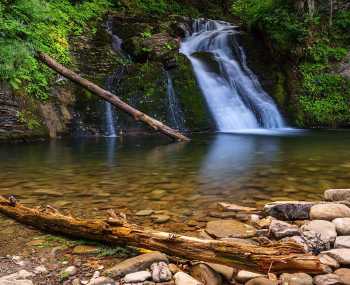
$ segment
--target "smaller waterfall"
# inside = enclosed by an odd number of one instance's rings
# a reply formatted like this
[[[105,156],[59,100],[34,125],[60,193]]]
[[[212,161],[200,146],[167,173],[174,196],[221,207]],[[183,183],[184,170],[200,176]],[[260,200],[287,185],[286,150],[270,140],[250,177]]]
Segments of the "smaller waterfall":
[[[174,128],[180,130],[185,130],[185,121],[183,113],[174,89],[173,82],[171,75],[169,71],[165,71],[165,73],[167,80],[167,94],[169,111],[169,115],[170,125]]]

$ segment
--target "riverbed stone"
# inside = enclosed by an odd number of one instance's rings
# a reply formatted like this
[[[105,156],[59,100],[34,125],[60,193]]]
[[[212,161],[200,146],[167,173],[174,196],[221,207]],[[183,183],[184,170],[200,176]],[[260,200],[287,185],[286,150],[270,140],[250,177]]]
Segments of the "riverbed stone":
[[[111,278],[102,276],[102,277],[93,278],[93,279],[89,281],[88,285],[114,285],[115,283],[116,282],[112,279]],[[81,282],[77,283],[80,284],[80,283]]]
[[[350,249],[344,248],[340,249],[333,249],[323,252],[324,253],[330,256],[335,259],[342,265],[350,265]]]
[[[313,283],[313,278],[309,275],[305,273],[293,273],[295,274],[282,273],[280,277],[281,280],[283,285],[312,285]]]
[[[166,263],[168,263],[168,258],[163,254],[159,252],[151,252],[153,253],[149,253],[137,256],[123,261],[108,269],[103,273],[113,278],[119,278],[129,273],[140,271],[144,270],[150,267],[154,262],[158,262],[162,261]]]
[[[247,271],[245,270],[239,270],[235,278],[236,281],[242,282],[246,282],[251,279],[261,277],[265,277],[265,275],[259,273]]]
[[[154,213],[154,211],[150,209],[146,210],[148,209],[144,210],[141,210],[135,213],[137,214],[134,215],[139,216],[149,216]]]
[[[170,216],[166,215],[155,215],[151,217],[153,218],[152,219],[154,223],[160,224],[168,222],[170,220]]]
[[[298,227],[294,225],[289,224],[289,223],[277,220],[272,220],[271,224],[270,225],[270,230],[274,237],[278,239],[280,239],[286,237],[301,235]]]
[[[334,246],[334,248],[350,248],[350,236],[338,236],[335,241]]]
[[[127,274],[123,279],[124,282],[126,283],[130,283],[143,282],[151,278],[152,277],[150,272],[148,271],[137,271],[139,272],[135,272]]]
[[[166,262],[156,262],[152,264],[150,268],[151,268],[152,280],[156,282],[165,282],[171,280],[172,276],[172,274]]]
[[[179,272],[177,272],[174,276],[175,284],[178,285],[205,285],[191,276],[181,271]]]
[[[308,232],[306,231],[318,233],[320,238],[324,243],[328,243],[330,244],[334,242],[337,236],[335,225],[331,222],[323,220],[311,220],[313,221],[308,221],[306,224],[301,227],[302,232]]]
[[[339,276],[340,280],[341,280],[342,284],[349,285],[350,285],[350,269],[348,268],[339,268],[341,269],[337,269],[334,273],[335,274],[338,276]]]
[[[68,266],[68,267],[61,271],[61,275],[64,276],[73,276],[73,275],[77,274],[78,270],[76,266]]]
[[[309,219],[309,216],[310,208],[315,204],[311,202],[297,201],[277,201],[275,202],[266,204],[264,207],[264,211],[266,214],[281,220],[300,220]]]
[[[328,266],[332,268],[339,268],[340,266],[339,262],[337,260],[326,254],[321,253],[321,254],[318,255],[319,258],[321,263]]]
[[[271,280],[265,277],[260,277],[252,279],[245,283],[245,285],[278,285],[278,281],[276,280]]]
[[[231,281],[233,277],[238,271],[237,269],[229,266],[219,264],[211,263],[204,263],[207,265],[217,272],[218,273],[222,275],[227,281]]]
[[[223,282],[221,275],[219,274],[210,267],[207,265],[202,263],[198,263],[191,267],[190,271],[190,275],[196,279],[204,284],[221,285]]]
[[[79,245],[74,247],[72,252],[75,254],[94,254],[98,253],[99,250],[97,246],[87,245]]]
[[[329,189],[324,192],[324,197],[326,201],[344,201],[346,200],[350,201],[350,189]]]
[[[341,281],[339,277],[335,274],[329,273],[331,274],[318,275],[314,277],[314,284],[317,285],[336,285],[341,284]]]
[[[255,228],[251,226],[235,220],[216,220],[212,221],[209,221],[207,224],[206,229],[205,229],[208,234],[217,238],[247,238],[252,237],[256,235],[256,230]]]
[[[340,235],[350,235],[350,218],[337,218],[332,221],[335,224],[337,232]]]
[[[324,204],[318,204],[311,207],[310,212],[310,218],[313,220],[333,220],[337,218],[339,218],[350,217],[350,208],[342,204],[336,203],[326,203]]]

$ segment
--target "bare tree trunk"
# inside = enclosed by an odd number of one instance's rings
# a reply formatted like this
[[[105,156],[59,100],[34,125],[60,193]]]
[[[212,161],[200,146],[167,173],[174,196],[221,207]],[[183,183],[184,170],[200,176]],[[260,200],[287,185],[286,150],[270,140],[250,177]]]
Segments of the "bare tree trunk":
[[[326,272],[327,267],[321,263],[318,257],[306,254],[300,245],[293,243],[277,243],[264,247],[233,241],[207,240],[149,229],[129,224],[124,215],[116,215],[113,211],[109,211],[110,217],[106,219],[80,219],[69,216],[65,216],[52,207],[40,208],[28,208],[21,205],[13,199],[8,200],[0,195],[0,213],[12,218],[22,223],[33,226],[44,231],[58,233],[80,238],[85,238],[115,244],[122,244],[160,251],[167,254],[187,259],[204,261],[263,272],[298,272],[321,273]]]
[[[178,141],[189,141],[189,138],[183,135],[179,132],[171,128],[159,121],[136,109],[122,101],[119,97],[106,90],[87,80],[83,78],[76,73],[60,64],[48,55],[44,53],[40,52],[37,56],[39,60],[40,60],[52,69],[67,78],[78,84],[107,101],[126,113],[132,116],[135,120],[143,122],[148,125],[155,130],[161,132],[166,135]]]

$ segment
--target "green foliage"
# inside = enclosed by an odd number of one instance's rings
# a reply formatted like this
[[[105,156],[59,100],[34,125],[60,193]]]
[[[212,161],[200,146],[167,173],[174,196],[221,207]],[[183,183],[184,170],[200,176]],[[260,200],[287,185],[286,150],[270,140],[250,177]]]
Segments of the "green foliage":
[[[72,5],[69,0],[15,0],[5,4],[0,2],[0,52],[1,56],[0,61],[0,74],[1,78],[9,82],[13,89],[19,89],[24,88],[27,93],[38,99],[44,100],[48,98],[49,82],[53,77],[53,73],[46,67],[39,63],[35,58],[35,51],[43,51],[53,56],[59,61],[64,64],[70,64],[70,57],[68,45],[68,36],[71,34],[78,34],[82,32],[84,26],[88,20],[101,14],[109,5],[108,0],[95,0],[85,1],[80,4]]]
[[[33,130],[38,128],[42,125],[40,123],[34,115],[29,111],[22,111],[17,113],[17,117],[19,122],[24,124],[29,128],[27,129]]]

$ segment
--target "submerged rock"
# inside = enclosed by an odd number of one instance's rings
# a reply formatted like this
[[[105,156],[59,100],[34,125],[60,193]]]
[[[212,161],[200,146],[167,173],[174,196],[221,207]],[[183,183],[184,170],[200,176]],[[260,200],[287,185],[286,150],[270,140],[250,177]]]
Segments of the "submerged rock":
[[[192,265],[190,272],[191,276],[200,281],[204,284],[219,285],[221,285],[223,282],[221,275],[219,274],[206,264],[197,264],[193,266]]]
[[[113,278],[119,278],[124,276],[129,273],[140,271],[144,270],[148,268],[155,262],[160,262],[162,261],[168,263],[168,258],[164,254],[157,252],[153,252],[134,257],[121,262],[114,266],[106,270],[104,273],[105,274]]]
[[[340,235],[350,235],[350,218],[337,218],[332,221],[335,224],[337,233]]]
[[[329,189],[324,192],[324,197],[326,201],[344,201],[346,200],[350,201],[350,189]]]
[[[154,223],[160,224],[168,222],[170,220],[170,216],[166,215],[155,215],[151,217],[153,218],[152,219]]]
[[[251,226],[235,220],[217,220],[213,221],[207,222],[206,231],[208,234],[217,238],[247,238],[252,237],[256,235],[256,230],[255,228]]]
[[[78,245],[73,248],[73,253],[76,254],[93,254],[98,253],[99,250],[98,247],[94,246],[86,245]]]
[[[309,219],[309,216],[310,208],[315,204],[310,202],[290,201],[279,201],[277,202],[270,203],[265,205],[264,210],[266,214],[281,220],[300,220]]]
[[[141,210],[135,213],[137,214],[134,215],[139,216],[148,216],[152,214],[153,214],[154,211],[152,210]]]
[[[328,203],[326,204],[318,204],[311,207],[310,212],[310,218],[314,220],[333,220],[337,218],[339,218],[350,217],[350,208],[342,204],[336,203]]]

